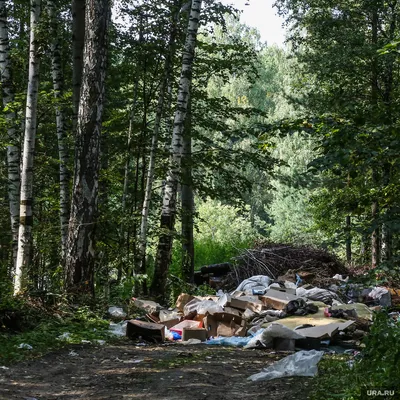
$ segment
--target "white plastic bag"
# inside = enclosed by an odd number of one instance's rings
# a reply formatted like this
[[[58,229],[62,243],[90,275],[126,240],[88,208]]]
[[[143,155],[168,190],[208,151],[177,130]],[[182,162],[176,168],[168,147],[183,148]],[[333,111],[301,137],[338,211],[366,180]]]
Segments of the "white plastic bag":
[[[253,289],[256,290],[268,289],[272,281],[273,280],[269,277],[265,275],[258,275],[247,279],[241,282],[239,286],[237,287],[236,291],[242,291],[246,293],[247,294],[252,294]]]
[[[318,371],[317,365],[324,353],[321,351],[311,350],[309,351],[300,351],[278,361],[265,369],[261,372],[250,376],[248,380],[254,381],[267,380],[290,376],[315,376]]]
[[[179,315],[177,311],[161,310],[160,309],[159,318],[161,322],[162,322],[179,318]]]
[[[109,307],[108,312],[112,317],[119,318],[123,318],[127,315],[123,310],[121,307],[111,306],[113,307]]]
[[[211,300],[204,300],[197,305],[196,309],[198,314],[203,315],[208,314],[206,313],[213,314],[219,312],[223,312],[224,310],[222,306]]]
[[[122,321],[119,323],[110,323],[109,330],[110,333],[116,336],[125,336],[126,334],[127,321]]]
[[[19,349],[24,349],[31,350],[34,348],[30,345],[25,343],[22,343],[16,347]]]

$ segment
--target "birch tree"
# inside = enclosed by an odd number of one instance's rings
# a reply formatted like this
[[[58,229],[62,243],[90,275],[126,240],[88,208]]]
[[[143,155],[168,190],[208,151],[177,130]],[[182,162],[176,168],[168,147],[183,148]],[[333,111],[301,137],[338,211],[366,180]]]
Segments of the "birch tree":
[[[110,6],[108,0],[87,0],[85,14],[85,40],[83,56],[83,69],[76,137],[73,188],[66,261],[66,286],[69,291],[80,290],[84,292],[92,292],[94,288],[95,236],[98,200],[99,173],[100,163],[100,146],[101,124],[104,105],[106,61],[107,35],[109,20]]]
[[[164,109],[164,105],[166,97],[168,86],[172,78],[173,68],[173,62],[176,50],[177,27],[179,18],[181,0],[176,0],[174,6],[171,30],[168,47],[168,51],[166,56],[164,68],[164,74],[160,88],[153,131],[148,169],[146,179],[146,185],[144,198],[141,215],[141,220],[139,244],[139,256],[140,270],[144,275],[146,272],[146,250],[149,212],[150,208],[153,186],[159,135]]]
[[[19,212],[20,178],[20,156],[18,132],[16,128],[15,113],[12,109],[12,104],[14,100],[14,91],[11,73],[10,46],[8,28],[8,20],[7,9],[5,0],[0,0],[0,75],[2,90],[3,104],[7,125],[7,134],[9,143],[7,147],[7,160],[8,194],[11,223],[13,258],[13,264],[15,268],[18,246]]]
[[[78,114],[80,94],[82,77],[83,63],[83,54],[85,34],[85,6],[86,0],[72,0],[72,46],[73,68],[73,78],[72,76],[73,90],[73,132],[76,133],[76,129]]]
[[[193,233],[194,223],[193,217],[194,211],[194,197],[193,190],[192,167],[192,147],[191,124],[191,102],[189,98],[188,109],[182,143],[182,173],[181,196],[181,220],[182,250],[182,273],[186,282],[190,282],[193,283],[194,279],[194,231]]]
[[[171,259],[171,254],[173,238],[172,234],[174,228],[176,213],[176,204],[177,190],[181,166],[183,134],[192,78],[192,69],[194,60],[196,43],[202,0],[192,0],[186,37],[183,53],[182,64],[174,122],[171,146],[171,162],[167,174],[161,214],[161,233],[157,250],[155,272],[151,290],[153,294],[162,299],[165,295],[167,276]]]
[[[37,119],[38,88],[39,84],[39,46],[37,38],[37,34],[41,10],[41,0],[31,0],[30,5],[31,9],[30,14],[30,32],[29,55],[29,73],[27,94],[24,141],[21,175],[20,214],[17,258],[15,275],[14,294],[18,293],[22,288],[22,280],[23,274],[29,264],[32,245],[32,236],[33,214],[32,210],[33,196],[33,166],[35,143]]]
[[[61,104],[60,103],[63,93],[63,79],[62,68],[61,45],[60,39],[57,28],[57,22],[55,5],[52,0],[47,0],[47,7],[50,21],[51,39],[51,65],[54,96],[56,103],[55,107],[56,117],[56,129],[58,142],[59,160],[60,203],[60,216],[61,238],[62,262],[64,265],[68,234],[69,212],[70,201],[69,188],[68,152],[65,122],[65,115]]]

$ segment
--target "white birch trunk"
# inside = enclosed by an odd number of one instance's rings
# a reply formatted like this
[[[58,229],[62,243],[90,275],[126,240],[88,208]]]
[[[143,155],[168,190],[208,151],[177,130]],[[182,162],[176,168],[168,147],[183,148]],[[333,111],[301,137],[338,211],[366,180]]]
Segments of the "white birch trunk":
[[[152,293],[161,299],[164,298],[168,271],[171,260],[172,240],[172,232],[175,224],[177,188],[180,175],[183,141],[183,133],[191,85],[193,64],[202,0],[192,0],[188,26],[183,54],[181,74],[178,91],[177,104],[175,113],[171,147],[172,152],[170,168],[167,173],[165,189],[162,206],[161,219],[161,228],[163,232],[160,237],[157,252],[155,271],[152,287]]]
[[[175,53],[178,20],[180,11],[176,4],[175,14],[173,17],[173,24],[171,28],[171,31],[164,69],[164,76],[161,84],[157,106],[150,152],[149,164],[147,173],[145,193],[144,198],[141,215],[141,221],[139,241],[139,254],[140,272],[144,274],[146,273],[146,252],[147,242],[148,220],[153,187],[155,166],[157,149],[158,149],[158,141],[164,108],[165,99],[169,83],[172,77],[173,61]]]
[[[107,37],[109,18],[109,0],[88,0],[86,4],[85,19],[85,41],[83,57],[83,69],[79,108],[75,149],[74,177],[66,262],[66,286],[69,292],[81,292],[94,293],[95,238],[98,198],[100,159],[100,141],[102,116],[104,104],[105,84]]]
[[[60,39],[58,34],[56,12],[53,0],[47,1],[48,14],[50,18],[52,43],[51,44],[51,62],[53,86],[54,95],[56,103],[55,109],[56,115],[56,128],[58,144],[59,158],[59,171],[60,193],[60,218],[61,238],[62,264],[65,265],[65,259],[68,234],[69,212],[70,201],[69,188],[69,177],[68,162],[69,160],[68,153],[64,111],[59,103],[62,97],[63,83],[62,67],[61,46]]]
[[[7,124],[7,134],[9,143],[7,147],[7,163],[9,208],[11,221],[13,263],[14,269],[16,264],[18,245],[19,213],[20,179],[20,156],[18,132],[16,128],[15,113],[6,107],[11,105],[14,100],[14,91],[12,83],[10,57],[10,51],[8,29],[8,24],[6,4],[6,0],[0,0],[0,75],[3,99],[3,107],[8,110],[4,112]]]
[[[41,9],[41,0],[31,0],[30,4],[31,10],[29,57],[29,72],[27,96],[23,156],[22,162],[21,181],[20,208],[20,218],[18,244],[18,250],[15,277],[14,290],[15,295],[23,289],[23,273],[29,264],[32,245],[32,233],[33,215],[32,211],[33,195],[33,166],[36,130],[37,109],[39,77],[39,66],[38,45],[36,37],[39,21]]]

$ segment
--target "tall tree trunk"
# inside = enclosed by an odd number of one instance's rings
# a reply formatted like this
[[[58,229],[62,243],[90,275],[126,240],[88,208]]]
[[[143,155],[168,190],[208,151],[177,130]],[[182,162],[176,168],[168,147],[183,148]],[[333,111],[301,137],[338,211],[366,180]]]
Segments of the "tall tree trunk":
[[[374,226],[371,238],[371,262],[373,269],[379,264],[380,258],[380,241],[379,226],[377,222],[379,215],[379,203],[377,197],[372,202],[371,210],[372,218],[372,223]],[[377,109],[378,101],[378,67],[377,54],[373,56],[371,68],[371,100],[373,119]],[[373,46],[377,47],[378,41],[378,10],[374,5],[371,18],[371,41]],[[379,179],[377,169],[377,167],[373,167],[372,176],[373,174],[373,182],[375,185],[379,185]]]
[[[88,0],[86,4],[84,59],[75,148],[75,155],[73,189],[66,262],[66,289],[71,292],[78,290],[82,292],[93,293],[94,289],[95,243],[95,236],[98,200],[100,157],[100,144],[101,124],[104,102],[106,62],[107,35],[110,7],[109,0]]]
[[[392,257],[392,247],[393,237],[392,230],[389,223],[391,218],[391,208],[386,206],[382,213],[382,215],[384,220],[382,224],[381,235],[381,262],[390,262]],[[383,182],[385,187],[389,186],[391,179],[391,168],[389,164],[385,164],[383,168]]]
[[[157,252],[154,278],[151,289],[152,293],[161,299],[165,299],[167,276],[171,260],[171,254],[173,238],[173,232],[176,214],[176,200],[178,181],[180,176],[180,172],[182,152],[182,140],[192,76],[192,68],[194,59],[197,34],[202,0],[192,0],[186,39],[183,54],[182,67],[178,91],[177,105],[175,113],[174,124],[171,146],[172,151],[171,164],[167,173],[165,190],[163,198],[161,217],[161,228],[162,232],[160,236]]]
[[[30,262],[30,258],[32,245],[32,236],[33,214],[32,210],[33,196],[33,164],[35,143],[37,112],[39,77],[39,61],[37,33],[41,10],[41,0],[31,0],[30,5],[31,9],[29,57],[29,72],[27,96],[25,123],[24,143],[21,176],[20,217],[17,260],[15,276],[14,293],[16,294],[23,289],[23,275]]]
[[[192,175],[192,149],[191,126],[191,101],[189,100],[185,128],[183,137],[182,160],[182,173],[181,198],[182,250],[182,272],[186,282],[194,283],[194,242],[193,229],[194,201]]]
[[[82,79],[83,63],[83,55],[85,35],[85,8],[86,0],[72,0],[72,45],[73,67],[73,114],[72,125],[74,134],[76,134],[79,104]]]
[[[158,145],[158,141],[164,109],[164,104],[169,82],[172,78],[173,62],[176,50],[176,45],[177,27],[179,16],[181,0],[175,2],[175,10],[173,10],[173,19],[169,41],[168,50],[166,57],[164,68],[164,75],[161,84],[159,94],[153,131],[149,162],[149,166],[147,171],[146,184],[141,214],[141,220],[139,242],[139,257],[140,267],[139,269],[142,274],[146,274],[146,254],[147,240],[148,222],[154,178],[155,164]],[[144,292],[146,292],[148,288],[144,287]]]
[[[61,247],[62,265],[65,265],[65,261],[68,233],[68,229],[70,206],[69,181],[70,175],[68,167],[69,157],[67,145],[67,141],[64,112],[60,100],[62,99],[63,89],[62,63],[60,38],[58,32],[55,5],[52,0],[47,0],[47,6],[50,19],[52,40],[51,45],[51,61],[52,75],[54,95],[56,103],[55,109],[56,115],[56,129],[58,142],[59,162],[60,201],[60,216],[61,238]]]
[[[18,249],[18,244],[20,189],[20,161],[19,138],[18,132],[16,128],[15,113],[10,106],[14,100],[14,90],[12,82],[10,55],[10,49],[8,29],[8,20],[6,4],[6,0],[0,0],[0,75],[2,91],[3,104],[7,124],[7,134],[9,143],[7,147],[7,161],[8,191],[9,207],[11,222],[12,243],[13,265],[15,269]]]
[[[346,233],[346,259],[347,263],[351,263],[352,257],[352,251],[351,244],[352,246],[351,227],[351,216],[347,215],[349,216],[346,216],[346,230],[345,235]]]
[[[372,216],[372,222],[375,226],[372,233],[371,240],[371,263],[373,268],[377,267],[379,263],[380,259],[380,245],[379,228],[377,225],[377,220],[379,212],[378,206],[378,202],[374,201],[372,204],[371,212]]]

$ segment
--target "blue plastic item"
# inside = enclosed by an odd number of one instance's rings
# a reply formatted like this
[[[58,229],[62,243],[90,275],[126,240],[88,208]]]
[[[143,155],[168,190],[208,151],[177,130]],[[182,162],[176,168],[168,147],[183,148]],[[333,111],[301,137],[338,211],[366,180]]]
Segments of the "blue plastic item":
[[[171,331],[173,338],[173,340],[178,340],[182,339],[182,336],[177,333],[178,332]]]

